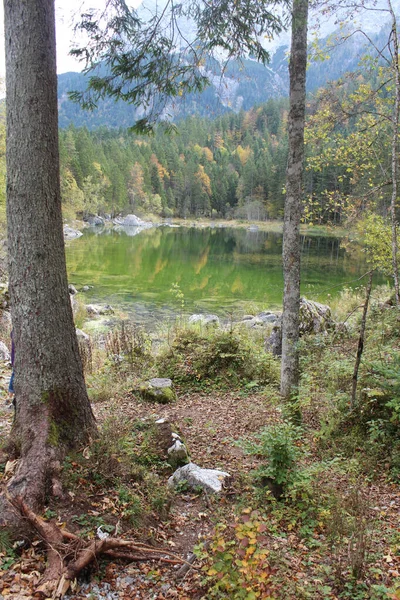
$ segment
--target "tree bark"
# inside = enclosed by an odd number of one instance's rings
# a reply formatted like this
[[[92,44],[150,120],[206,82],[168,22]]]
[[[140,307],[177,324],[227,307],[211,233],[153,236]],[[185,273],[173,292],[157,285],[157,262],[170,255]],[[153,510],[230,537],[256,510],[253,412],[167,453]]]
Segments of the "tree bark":
[[[352,383],[351,408],[354,408],[356,403],[357,386],[358,382],[358,374],[364,347],[367,316],[369,303],[372,290],[373,272],[372,270],[369,275],[368,283],[366,287],[366,296],[363,309],[363,313],[361,322],[359,338],[356,359],[354,368],[353,372]]]
[[[21,457],[20,467],[7,488],[10,494],[21,498],[34,510],[40,509],[52,480],[56,479],[60,461],[68,449],[87,443],[95,424],[85,386],[68,289],[62,222],[59,171],[56,57],[54,0],[4,0],[6,55],[7,149],[7,208],[10,298],[15,346],[16,419],[10,436],[15,453]]]
[[[289,147],[286,186],[286,196],[284,216],[283,245],[283,263],[284,285],[282,328],[282,356],[281,379],[281,394],[288,399],[296,393],[299,380],[299,355],[298,351],[299,329],[300,281],[300,229],[301,205],[303,190],[304,139],[306,82],[308,4],[308,0],[294,0],[292,12],[292,36],[289,71],[290,75],[290,109],[288,123]]]
[[[392,28],[391,35],[393,47],[392,58],[392,62],[394,70],[395,94],[393,113],[393,131],[391,149],[391,162],[392,192],[390,209],[391,219],[391,229],[392,265],[396,304],[397,308],[400,308],[400,294],[398,264],[397,254],[398,250],[397,232],[398,228],[398,224],[396,211],[397,207],[398,181],[398,149],[399,127],[400,99],[400,76],[399,53],[397,23],[391,0],[388,0],[389,11],[391,15],[392,23]]]

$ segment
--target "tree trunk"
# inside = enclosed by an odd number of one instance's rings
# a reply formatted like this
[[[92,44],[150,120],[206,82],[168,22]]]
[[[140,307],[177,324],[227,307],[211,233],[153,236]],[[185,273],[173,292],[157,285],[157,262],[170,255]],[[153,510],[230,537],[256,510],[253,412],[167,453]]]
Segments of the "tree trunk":
[[[400,76],[399,53],[397,25],[396,17],[390,0],[387,0],[392,21],[392,28],[391,35],[393,47],[392,50],[392,62],[394,70],[395,90],[395,97],[393,111],[393,130],[391,150],[391,163],[392,191],[390,211],[391,217],[391,226],[392,266],[395,292],[396,306],[400,309],[400,297],[399,278],[397,254],[398,250],[397,234],[398,224],[396,212],[397,204],[398,182],[398,148],[399,126],[400,100]]]
[[[366,295],[361,323],[357,352],[355,364],[353,372],[352,383],[351,408],[354,408],[356,403],[357,386],[358,382],[358,374],[364,347],[367,316],[369,303],[372,290],[373,272],[372,270],[369,275],[368,283],[366,287]]]
[[[8,488],[10,495],[19,496],[35,511],[41,508],[51,479],[56,479],[60,461],[67,450],[87,443],[95,423],[86,391],[68,290],[62,223],[59,170],[55,21],[53,0],[4,0],[5,17],[7,117],[7,208],[10,298],[15,346],[15,366],[16,418],[11,434],[11,440],[15,453],[21,457],[20,465]]]
[[[289,147],[286,186],[286,196],[284,216],[283,247],[284,296],[283,301],[282,336],[281,394],[288,399],[296,393],[299,380],[299,359],[298,350],[299,328],[300,280],[300,235],[299,233],[303,184],[305,103],[306,85],[307,41],[308,0],[294,0],[292,16],[292,36],[289,71],[290,75],[290,109],[288,123]]]

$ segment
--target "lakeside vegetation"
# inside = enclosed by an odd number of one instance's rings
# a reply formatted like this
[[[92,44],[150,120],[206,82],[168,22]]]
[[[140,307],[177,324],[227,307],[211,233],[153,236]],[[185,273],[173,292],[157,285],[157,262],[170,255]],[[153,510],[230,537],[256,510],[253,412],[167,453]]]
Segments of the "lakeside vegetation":
[[[61,487],[69,493],[51,494],[43,485],[44,523],[52,523],[79,554],[85,544],[90,555],[93,539],[105,533],[126,538],[134,531],[138,554],[128,558],[141,566],[123,566],[127,555],[112,553],[94,564],[94,575],[117,591],[141,598],[219,599],[380,600],[399,597],[400,540],[399,535],[400,422],[399,373],[400,356],[399,315],[389,287],[374,288],[371,299],[362,278],[356,290],[344,289],[332,303],[333,322],[327,331],[302,336],[299,344],[301,364],[300,385],[288,404],[279,393],[280,360],[269,352],[266,340],[272,328],[253,331],[231,321],[225,328],[188,325],[182,312],[174,328],[163,328],[151,337],[130,321],[117,324],[108,331],[83,340],[80,347],[87,388],[100,428],[58,463]],[[61,177],[64,217],[68,220],[99,214],[112,216],[133,212],[156,219],[210,219],[239,226],[256,221],[259,228],[281,228],[287,151],[287,101],[270,101],[265,105],[211,122],[193,117],[181,124],[181,134],[166,138],[159,130],[153,137],[139,138],[125,131],[70,129],[60,132]],[[392,276],[388,209],[391,199],[385,177],[391,168],[387,147],[391,129],[380,125],[380,115],[391,113],[391,99],[373,91],[368,79],[361,75],[335,85],[310,100],[306,186],[303,216],[306,228],[347,227],[364,241],[370,268]],[[173,470],[171,461],[158,450],[155,423],[162,417],[174,422],[187,440],[192,459],[204,466],[226,469],[233,477],[219,498],[181,484],[173,493],[166,483]],[[0,530],[0,594],[31,597],[45,568],[44,551],[53,549],[51,536],[27,549]],[[139,392],[145,378],[170,376],[179,398],[169,406],[146,402]],[[368,101],[368,120],[362,110],[350,119],[339,111],[351,102]],[[61,428],[52,417],[44,446],[53,454]],[[13,473],[6,447],[0,452],[1,477],[7,486]],[[80,598],[97,593],[70,578],[73,597]],[[7,345],[11,326],[4,311],[0,337]],[[3,433],[12,427],[12,412],[0,411]],[[189,566],[181,580],[172,564]],[[175,285],[176,300],[184,306],[184,293]],[[82,305],[75,325],[85,326]],[[31,424],[25,414],[27,436],[30,448]],[[26,385],[26,407],[33,396]],[[385,75],[378,69],[374,83]],[[342,241],[351,249],[351,239]],[[192,562],[184,563],[189,552]]]
[[[139,599],[167,584],[181,598],[227,599],[290,598],[381,600],[396,596],[399,547],[397,519],[400,465],[398,375],[400,347],[397,309],[391,304],[389,288],[376,288],[371,302],[357,404],[351,408],[349,398],[361,316],[360,306],[364,300],[363,284],[356,291],[344,290],[332,306],[335,326],[329,333],[304,336],[301,341],[301,381],[297,400],[303,422],[291,426],[291,417],[279,394],[279,361],[264,350],[265,334],[238,326],[224,329],[189,325],[182,318],[155,348],[145,333],[129,322],[81,346],[87,385],[101,430],[92,447],[68,456],[63,467],[63,480],[74,497],[73,509],[50,497],[44,514],[90,538],[99,525],[103,531],[130,531],[133,526],[137,537],[157,546],[167,537],[173,544],[174,552],[195,552],[196,561],[183,580],[175,580],[168,566],[161,564],[156,568],[125,567],[117,561],[106,567],[111,587],[130,575],[144,577]],[[218,467],[234,474],[234,480],[220,498],[182,487],[172,493],[165,484],[173,469],[158,451],[153,421],[161,415],[176,422],[190,449],[192,460],[203,466]],[[179,398],[173,405],[161,406],[141,400],[136,391],[145,378],[171,375]],[[33,565],[29,551],[13,547],[2,538],[2,572]],[[38,558],[34,567],[42,571],[43,565]]]

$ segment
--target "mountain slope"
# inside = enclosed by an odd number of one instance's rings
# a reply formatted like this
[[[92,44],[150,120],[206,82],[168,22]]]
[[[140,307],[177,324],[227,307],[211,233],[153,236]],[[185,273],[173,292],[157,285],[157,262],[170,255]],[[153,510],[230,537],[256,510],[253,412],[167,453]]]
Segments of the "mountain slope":
[[[246,59],[241,62],[231,60],[223,74],[219,62],[210,59],[206,72],[211,85],[200,94],[191,94],[168,103],[163,116],[168,120],[176,121],[190,114],[196,114],[203,116],[215,117],[230,111],[237,112],[242,109],[246,110],[271,98],[276,98],[288,95],[288,46],[282,45],[277,47],[268,66],[264,66],[254,60]],[[60,127],[64,128],[72,124],[78,127],[85,126],[91,129],[103,126],[115,128],[132,126],[143,111],[121,101],[116,102],[110,99],[100,101],[96,110],[92,112],[84,111],[76,104],[69,100],[68,92],[74,90],[80,91],[85,89],[87,77],[81,73],[66,73],[59,76],[58,82],[59,114]],[[334,48],[328,49],[326,40],[321,46],[331,56],[328,60],[311,62],[307,76],[307,84],[308,92],[312,92],[322,86],[329,80],[336,80],[346,72],[357,70],[360,59],[366,52],[365,44],[354,35],[344,43]],[[379,33],[374,36],[374,41],[378,44],[387,38],[387,28],[383,27]]]

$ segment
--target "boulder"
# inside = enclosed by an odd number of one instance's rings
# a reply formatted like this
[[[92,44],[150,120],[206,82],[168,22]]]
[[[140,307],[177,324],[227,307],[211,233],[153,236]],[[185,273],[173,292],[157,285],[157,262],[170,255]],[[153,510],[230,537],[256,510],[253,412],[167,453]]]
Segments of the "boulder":
[[[188,321],[190,324],[199,323],[202,325],[207,326],[214,326],[216,327],[220,325],[220,320],[218,316],[217,315],[209,314],[194,314],[189,317]]]
[[[300,300],[300,317],[299,330],[300,336],[307,334],[315,334],[325,332],[335,327],[335,323],[331,317],[331,310],[329,306],[302,298]],[[265,342],[266,350],[271,351],[274,356],[281,356],[282,352],[282,341],[281,318],[280,316],[273,326],[271,333]]]
[[[239,323],[241,325],[243,325],[249,328],[258,328],[268,326],[271,324],[276,323],[279,319],[279,315],[268,311],[264,311],[256,315],[245,315]]]
[[[257,315],[257,318],[261,320],[265,323],[276,323],[279,319],[281,315],[279,314],[273,313],[269,311],[263,311]]]
[[[130,214],[124,217],[118,217],[112,222],[116,225],[127,227],[151,227],[152,223],[144,221],[135,215],[134,214]]]
[[[264,321],[259,318],[258,316],[257,316],[248,315],[244,316],[240,323],[240,324],[245,326],[249,328],[255,328],[262,327],[265,325]]]
[[[64,225],[63,231],[65,240],[70,240],[78,238],[82,236],[84,234],[78,230],[74,229],[68,225]]]
[[[163,404],[167,404],[176,400],[176,395],[171,379],[165,378],[154,378],[144,383],[139,387],[139,392],[143,399],[147,401],[151,401]]]
[[[114,309],[109,305],[102,306],[98,305],[90,304],[86,306],[86,310],[88,315],[91,316],[98,316],[105,315],[114,314]]]
[[[314,334],[324,332],[334,327],[334,322],[331,317],[331,310],[329,306],[321,304],[317,302],[311,301],[301,297],[300,302],[300,335],[310,333]]]
[[[68,284],[68,290],[70,295],[74,295],[78,293],[77,290],[73,284]]]
[[[91,215],[85,218],[84,217],[84,221],[88,223],[89,226],[97,227],[98,226],[104,226],[105,222],[105,220],[101,217],[97,215]]]
[[[270,334],[265,341],[265,349],[270,352],[276,357],[280,357],[282,354],[282,332],[281,325],[280,321],[274,325]]]
[[[176,430],[177,428],[165,418],[161,418],[151,425],[152,434],[151,439],[151,444],[153,444],[157,455],[163,460],[167,460],[173,469],[175,469],[188,463],[190,460],[186,445],[180,434]]]
[[[0,341],[0,361],[10,362],[11,358],[11,356],[8,348],[4,342],[2,341]]]
[[[76,335],[79,343],[89,343],[90,341],[90,336],[86,333],[80,329],[77,328],[76,331]]]
[[[217,494],[221,492],[222,490],[225,479],[230,477],[229,473],[213,469],[204,469],[191,462],[190,463],[176,470],[174,474],[168,479],[168,487],[175,488],[180,482],[186,482],[189,488],[194,489],[201,488],[208,492]]]

